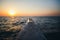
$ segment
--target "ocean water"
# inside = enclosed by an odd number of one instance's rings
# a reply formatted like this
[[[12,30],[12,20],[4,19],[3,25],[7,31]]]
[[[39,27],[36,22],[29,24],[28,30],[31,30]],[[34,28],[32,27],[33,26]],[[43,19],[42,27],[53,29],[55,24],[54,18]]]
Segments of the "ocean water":
[[[14,40],[14,39],[18,33],[22,28],[23,27],[24,27],[26,23],[28,18],[31,18],[36,24],[40,26],[40,30],[43,32],[47,39],[48,40],[58,40],[59,39],[60,27],[60,16],[19,16],[11,17],[5,16],[1,16],[0,19],[0,40]]]

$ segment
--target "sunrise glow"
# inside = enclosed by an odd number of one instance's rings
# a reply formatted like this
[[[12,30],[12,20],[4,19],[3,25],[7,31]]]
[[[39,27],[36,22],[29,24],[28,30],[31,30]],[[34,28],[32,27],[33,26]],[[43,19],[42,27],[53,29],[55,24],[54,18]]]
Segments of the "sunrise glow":
[[[59,11],[58,12],[59,7],[58,9],[59,5],[58,6],[59,2],[60,1],[54,0],[0,0],[0,16],[55,16],[60,15],[60,13],[58,13]]]
[[[11,16],[15,16],[15,11],[13,10],[9,10],[9,15]]]

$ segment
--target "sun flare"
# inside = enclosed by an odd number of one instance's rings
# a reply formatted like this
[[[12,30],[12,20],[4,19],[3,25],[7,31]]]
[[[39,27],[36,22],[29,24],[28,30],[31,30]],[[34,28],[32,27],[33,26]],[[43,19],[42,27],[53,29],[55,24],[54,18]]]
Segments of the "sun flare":
[[[10,16],[14,16],[15,15],[15,11],[13,10],[9,10],[9,14]]]

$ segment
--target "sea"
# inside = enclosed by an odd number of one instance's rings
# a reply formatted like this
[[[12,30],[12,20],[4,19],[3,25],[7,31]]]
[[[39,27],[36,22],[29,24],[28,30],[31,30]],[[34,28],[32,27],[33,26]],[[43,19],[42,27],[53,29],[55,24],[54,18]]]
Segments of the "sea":
[[[34,21],[34,23],[40,26],[40,29],[43,33],[47,39],[48,40],[60,40],[60,16],[11,16],[13,17],[9,16],[0,16],[0,40],[15,40],[16,37],[19,32],[21,31],[22,27],[24,27],[29,17],[30,18]]]

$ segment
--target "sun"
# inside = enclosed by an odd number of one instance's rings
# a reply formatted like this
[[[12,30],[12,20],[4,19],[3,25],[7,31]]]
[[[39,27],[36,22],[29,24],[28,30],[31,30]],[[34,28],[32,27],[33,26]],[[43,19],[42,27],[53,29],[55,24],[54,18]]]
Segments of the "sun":
[[[9,10],[9,14],[10,16],[14,16],[15,15],[15,11],[13,10]]]

